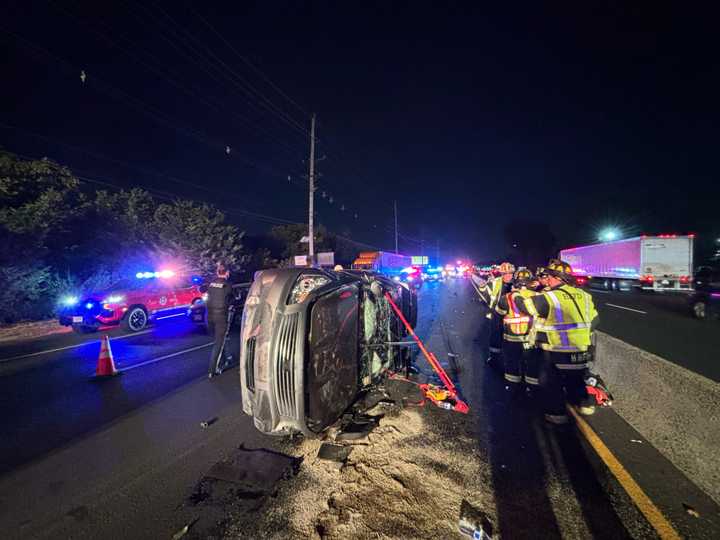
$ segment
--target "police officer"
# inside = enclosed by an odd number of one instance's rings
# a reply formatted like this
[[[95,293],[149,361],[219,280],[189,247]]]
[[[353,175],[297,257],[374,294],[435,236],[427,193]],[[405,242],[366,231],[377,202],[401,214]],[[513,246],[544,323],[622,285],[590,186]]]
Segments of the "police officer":
[[[495,310],[500,299],[503,295],[510,292],[513,275],[515,269],[512,264],[508,262],[504,262],[499,266],[498,273],[499,275],[487,281],[485,286],[481,291],[481,295],[483,299],[488,305],[489,309],[486,315],[490,323],[489,346],[489,353],[485,363],[492,365],[494,361],[500,357],[502,353],[502,342],[503,328],[502,317],[498,316]]]
[[[504,368],[504,377],[507,384],[506,388],[512,397],[519,396],[523,381],[530,386],[538,386],[538,370],[537,355],[530,341],[530,333],[533,321],[533,316],[520,311],[516,304],[517,297],[530,298],[536,293],[528,287],[533,279],[533,273],[524,267],[515,272],[511,291],[501,297],[496,308],[496,313],[502,316],[503,330],[503,343],[502,348]],[[527,307],[532,311],[532,304],[528,303]]]
[[[547,422],[563,424],[569,421],[565,408],[565,400],[576,406],[582,415],[592,415],[595,409],[587,393],[584,378],[588,365],[592,331],[596,325],[598,315],[590,294],[570,284],[574,281],[569,263],[554,259],[542,271],[541,282],[545,287],[541,292],[529,298],[518,297],[515,302],[519,310],[527,315],[535,315],[534,343],[543,350],[539,376],[540,396]]]
[[[220,263],[217,268],[217,277],[208,285],[207,312],[207,317],[209,332],[214,335],[214,344],[211,355],[208,371],[208,379],[222,372],[222,356],[225,346],[225,338],[229,323],[228,318],[229,308],[234,299],[232,286],[229,280],[229,270]]]

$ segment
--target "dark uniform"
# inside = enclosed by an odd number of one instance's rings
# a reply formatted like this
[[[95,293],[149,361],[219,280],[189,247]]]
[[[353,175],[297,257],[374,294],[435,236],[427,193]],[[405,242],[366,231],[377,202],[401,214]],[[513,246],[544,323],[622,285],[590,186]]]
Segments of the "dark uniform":
[[[217,277],[208,285],[207,314],[207,319],[209,331],[214,337],[214,342],[208,370],[209,375],[214,375],[218,372],[222,364],[222,360],[221,356],[224,350],[225,341],[228,325],[229,308],[233,301],[233,290],[230,282],[226,278]]]

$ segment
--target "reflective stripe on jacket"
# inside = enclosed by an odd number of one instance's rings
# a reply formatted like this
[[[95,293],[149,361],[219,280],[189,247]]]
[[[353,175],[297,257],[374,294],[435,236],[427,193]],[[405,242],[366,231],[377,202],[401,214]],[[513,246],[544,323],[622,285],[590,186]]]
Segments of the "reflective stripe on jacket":
[[[504,334],[503,336],[506,341],[519,342],[528,342],[530,330],[533,320],[533,316],[524,314],[517,309],[515,302],[515,297],[520,296],[527,298],[533,297],[535,293],[525,288],[523,288],[517,291],[506,294],[508,309],[503,319],[504,329]]]
[[[574,287],[564,285],[558,288],[545,291],[541,293],[547,299],[550,309],[546,319],[538,318],[535,325],[535,331],[539,334],[544,334],[546,339],[542,340],[539,344],[542,349],[554,352],[576,353],[587,351],[591,344],[591,323],[597,314],[592,298],[588,293]]]

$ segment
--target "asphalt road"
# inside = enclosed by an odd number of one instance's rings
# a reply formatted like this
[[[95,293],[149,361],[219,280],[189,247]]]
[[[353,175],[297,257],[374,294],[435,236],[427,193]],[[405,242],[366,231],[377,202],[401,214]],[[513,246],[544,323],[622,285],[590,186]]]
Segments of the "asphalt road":
[[[657,355],[717,382],[720,381],[720,363],[717,358],[720,348],[720,326],[717,321],[701,321],[693,318],[690,314],[687,294],[611,292],[588,289],[592,293],[600,315],[599,329],[613,336],[637,347]]]
[[[0,526],[4,536],[14,538],[170,538],[188,521],[178,510],[196,483],[216,462],[240,446],[278,448],[278,440],[260,435],[242,412],[236,369],[210,381],[206,377],[209,339],[191,326],[168,323],[141,335],[111,340],[116,362],[125,375],[102,383],[90,382],[99,348],[97,338],[66,336],[38,343],[0,347],[0,393],[3,397],[4,420],[0,431]],[[582,436],[574,428],[557,430],[544,424],[532,401],[508,402],[501,377],[483,363],[487,340],[484,313],[468,281],[455,279],[446,283],[426,284],[421,291],[418,331],[446,367],[471,406],[469,417],[436,409],[424,411],[434,429],[447,434],[449,446],[458,435],[472,433],[487,474],[487,501],[494,501],[495,526],[505,538],[568,537],[655,538],[654,531]],[[717,506],[649,445],[632,443],[643,438],[610,410],[601,410],[591,421],[596,431],[681,534],[699,539],[720,537]],[[429,367],[420,358],[421,377],[432,377]],[[701,519],[688,515],[682,502],[699,511]],[[200,422],[213,419],[209,428],[201,429]],[[600,305],[604,318],[610,308]]]

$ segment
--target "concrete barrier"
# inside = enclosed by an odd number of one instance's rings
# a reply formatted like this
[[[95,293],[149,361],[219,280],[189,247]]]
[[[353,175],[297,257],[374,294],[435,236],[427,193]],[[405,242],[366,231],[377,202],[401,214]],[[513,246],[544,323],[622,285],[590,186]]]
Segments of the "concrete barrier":
[[[606,382],[615,398],[614,409],[689,478],[711,496],[716,502],[720,503],[720,385],[657,356],[635,347],[601,332],[597,332],[597,351],[594,369]]]

